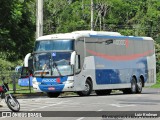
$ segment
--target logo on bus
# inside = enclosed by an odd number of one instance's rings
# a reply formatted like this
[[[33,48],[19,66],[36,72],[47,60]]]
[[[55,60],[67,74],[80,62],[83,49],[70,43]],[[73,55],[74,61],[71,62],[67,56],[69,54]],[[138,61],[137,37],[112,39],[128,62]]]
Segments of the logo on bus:
[[[43,79],[42,82],[56,82],[56,80],[54,79]]]
[[[128,45],[128,42],[129,44],[128,39],[124,40],[115,40],[114,39],[113,44],[122,46],[126,46],[127,49]]]

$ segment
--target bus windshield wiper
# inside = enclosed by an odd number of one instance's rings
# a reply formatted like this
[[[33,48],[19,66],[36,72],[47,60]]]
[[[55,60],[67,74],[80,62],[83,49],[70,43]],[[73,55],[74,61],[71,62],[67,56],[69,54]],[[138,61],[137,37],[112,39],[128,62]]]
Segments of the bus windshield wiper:
[[[53,61],[53,65],[56,69],[57,70],[59,75],[62,76],[61,72],[60,71],[57,66],[57,64],[54,60],[55,59],[52,59]]]

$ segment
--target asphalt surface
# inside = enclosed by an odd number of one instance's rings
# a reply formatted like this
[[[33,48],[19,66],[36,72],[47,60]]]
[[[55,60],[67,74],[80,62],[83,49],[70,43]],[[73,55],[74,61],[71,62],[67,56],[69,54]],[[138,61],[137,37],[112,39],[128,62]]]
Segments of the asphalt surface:
[[[80,97],[77,95],[73,95],[61,96],[57,98],[49,98],[45,96],[25,96],[18,99],[20,103],[21,107],[21,112],[20,112],[18,117],[14,115],[14,117],[0,117],[0,119],[10,120],[9,119],[15,120],[20,119],[23,117],[29,117],[31,118],[22,118],[24,119],[37,119],[37,120],[41,119],[62,120],[116,120],[114,119],[123,120],[132,119],[134,120],[139,118],[152,120],[153,119],[157,119],[159,120],[160,118],[157,118],[157,116],[160,116],[160,89],[158,89],[144,88],[142,93],[140,94],[124,94],[121,92],[117,91],[111,94],[112,95],[102,96],[98,96],[94,94],[91,95],[87,97]],[[5,111],[10,112],[9,108],[8,108],[4,102],[5,101],[1,101],[0,104],[3,107],[0,107],[0,111],[3,112]],[[37,118],[32,118],[36,116]],[[109,116],[111,118],[106,118]],[[134,116],[135,118],[132,117]]]

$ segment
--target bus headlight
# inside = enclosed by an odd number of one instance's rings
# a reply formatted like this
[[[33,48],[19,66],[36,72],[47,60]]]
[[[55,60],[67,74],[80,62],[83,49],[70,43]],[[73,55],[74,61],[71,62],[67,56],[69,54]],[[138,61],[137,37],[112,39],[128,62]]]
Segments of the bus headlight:
[[[64,82],[62,83],[64,84],[70,84],[74,82],[74,80],[68,80]]]
[[[40,85],[42,83],[35,81],[31,82],[34,84],[32,85]]]

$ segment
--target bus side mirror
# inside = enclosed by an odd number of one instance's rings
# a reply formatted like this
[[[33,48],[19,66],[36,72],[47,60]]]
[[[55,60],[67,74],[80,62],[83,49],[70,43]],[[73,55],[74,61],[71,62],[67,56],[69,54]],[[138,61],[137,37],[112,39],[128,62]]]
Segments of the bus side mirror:
[[[29,53],[25,56],[24,61],[24,67],[28,68],[29,71],[32,75],[33,69],[33,57],[31,53]]]
[[[29,65],[29,58],[31,57],[31,53],[29,53],[25,56],[24,61],[24,67],[28,67]]]

